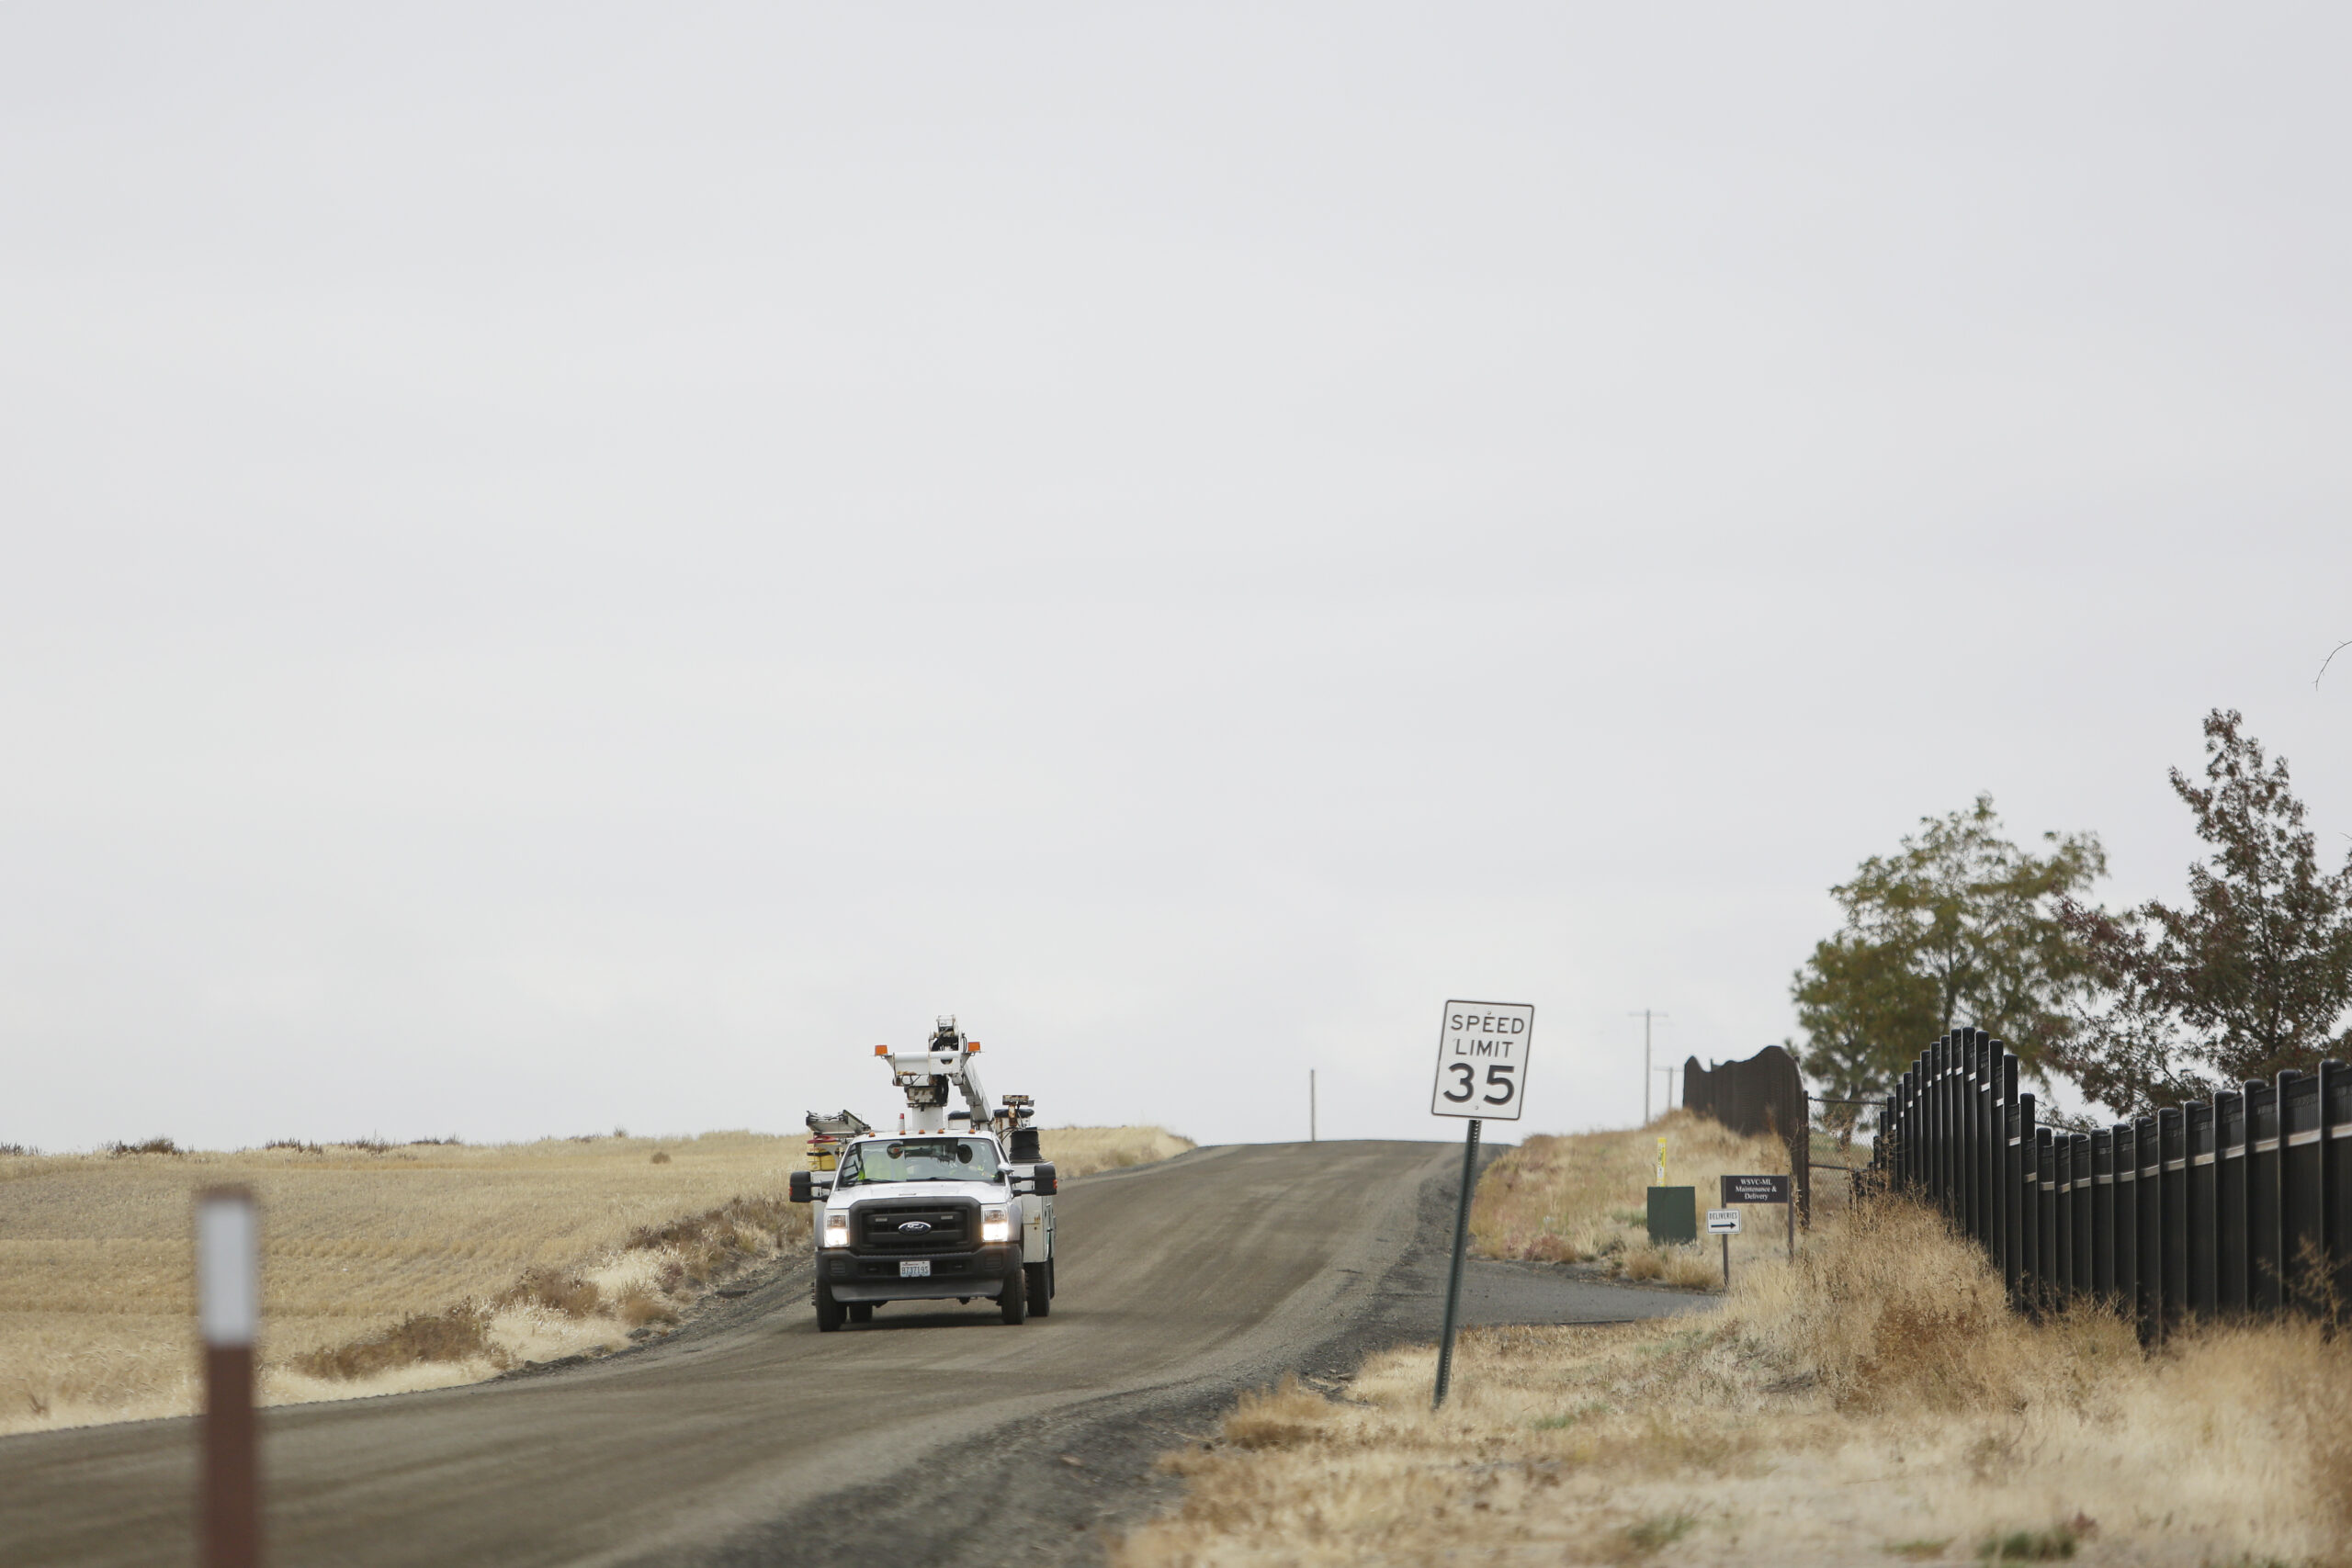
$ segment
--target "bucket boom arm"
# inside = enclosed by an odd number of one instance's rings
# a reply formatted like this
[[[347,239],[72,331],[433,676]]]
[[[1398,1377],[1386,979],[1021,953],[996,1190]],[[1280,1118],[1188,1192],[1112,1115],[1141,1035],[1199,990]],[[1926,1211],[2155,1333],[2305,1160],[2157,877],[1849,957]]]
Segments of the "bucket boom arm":
[[[979,1043],[967,1040],[951,1016],[940,1020],[926,1048],[921,1053],[893,1054],[887,1045],[876,1045],[875,1053],[889,1061],[895,1082],[907,1098],[907,1123],[901,1130],[910,1133],[944,1133],[948,1131],[947,1098],[951,1086],[959,1091],[967,1108],[972,1128],[989,1127],[995,1119],[972,1058],[979,1050]]]

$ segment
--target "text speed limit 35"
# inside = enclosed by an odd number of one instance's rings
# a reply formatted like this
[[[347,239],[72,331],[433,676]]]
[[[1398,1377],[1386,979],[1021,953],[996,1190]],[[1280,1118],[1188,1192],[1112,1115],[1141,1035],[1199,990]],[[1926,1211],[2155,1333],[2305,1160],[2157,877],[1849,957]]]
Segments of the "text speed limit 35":
[[[1515,1121],[1521,1117],[1532,1037],[1533,1007],[1523,1004],[1503,1004],[1458,1000],[1446,1003],[1431,1109],[1436,1115]]]

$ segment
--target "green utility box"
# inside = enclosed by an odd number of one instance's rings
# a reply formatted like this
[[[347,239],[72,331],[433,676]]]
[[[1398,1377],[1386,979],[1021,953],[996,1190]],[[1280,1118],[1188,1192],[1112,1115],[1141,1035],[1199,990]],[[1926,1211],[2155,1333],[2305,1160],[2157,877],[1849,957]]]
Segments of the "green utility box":
[[[1698,1235],[1695,1189],[1691,1187],[1652,1187],[1647,1188],[1647,1228],[1651,1243],[1695,1243]]]

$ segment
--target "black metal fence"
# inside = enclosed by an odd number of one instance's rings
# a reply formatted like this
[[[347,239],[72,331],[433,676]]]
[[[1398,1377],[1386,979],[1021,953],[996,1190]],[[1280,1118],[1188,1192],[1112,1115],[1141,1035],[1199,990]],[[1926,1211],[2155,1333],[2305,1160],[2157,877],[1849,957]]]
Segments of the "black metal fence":
[[[1884,1103],[1871,1165],[1872,1179],[1930,1201],[1986,1248],[2018,1303],[2032,1309],[2083,1298],[2108,1299],[2133,1315],[2148,1339],[2189,1317],[2298,1311],[2332,1316],[2352,1303],[2352,1065],[2326,1060],[2313,1073],[2282,1072],[2278,1078],[2086,1134],[2037,1125],[2035,1097],[2018,1092],[2018,1060],[1982,1031],[1962,1030],[1938,1041],[1906,1071]]]
[[[1683,1069],[1682,1105],[1745,1134],[1777,1136],[1787,1144],[1800,1217],[1809,1220],[1811,1212],[1810,1102],[1800,1070],[1788,1052],[1778,1045],[1766,1047],[1750,1059],[1701,1067],[1695,1055],[1688,1059]]]

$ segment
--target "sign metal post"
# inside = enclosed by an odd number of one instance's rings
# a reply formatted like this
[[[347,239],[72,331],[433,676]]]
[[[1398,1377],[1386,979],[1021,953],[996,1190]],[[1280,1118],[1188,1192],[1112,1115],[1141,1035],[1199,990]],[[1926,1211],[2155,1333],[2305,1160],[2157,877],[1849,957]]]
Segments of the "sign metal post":
[[[1460,1292],[1465,1257],[1467,1226],[1476,1179],[1481,1121],[1473,1117],[1468,1123],[1458,1200],[1456,1221],[1444,1304],[1440,1351],[1431,1408],[1442,1407],[1448,1392],[1458,1317]]]
[[[1741,1218],[1738,1209],[1724,1208],[1706,1212],[1706,1229],[1711,1234],[1717,1234],[1722,1237],[1724,1286],[1727,1293],[1730,1282],[1729,1255],[1728,1248],[1731,1236],[1741,1232]]]
[[[1431,1102],[1431,1114],[1468,1119],[1432,1407],[1441,1408],[1448,1393],[1482,1123],[1487,1119],[1515,1121],[1521,1117],[1534,1010],[1531,1005],[1449,1000],[1446,1005]]]

